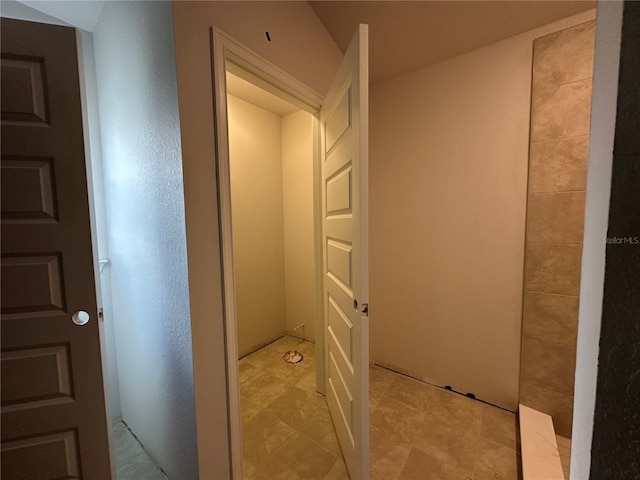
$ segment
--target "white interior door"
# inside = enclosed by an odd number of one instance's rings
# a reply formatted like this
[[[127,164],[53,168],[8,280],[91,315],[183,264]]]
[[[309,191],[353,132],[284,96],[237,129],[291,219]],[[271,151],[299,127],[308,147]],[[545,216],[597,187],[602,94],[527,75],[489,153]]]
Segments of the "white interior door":
[[[325,338],[325,368],[327,400],[350,476],[354,480],[366,480],[369,476],[368,368],[369,348],[368,303],[367,169],[368,155],[368,25],[360,25],[339,68],[321,112],[322,134],[322,184],[324,308]]]

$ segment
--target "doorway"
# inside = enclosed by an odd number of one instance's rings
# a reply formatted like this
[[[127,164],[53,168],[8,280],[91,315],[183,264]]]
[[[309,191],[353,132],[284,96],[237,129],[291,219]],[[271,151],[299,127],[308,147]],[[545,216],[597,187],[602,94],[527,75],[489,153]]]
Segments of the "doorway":
[[[234,477],[242,478],[243,466],[242,447],[241,384],[240,371],[251,370],[245,366],[261,354],[260,349],[289,332],[302,339],[315,340],[317,346],[322,346],[322,305],[314,286],[321,283],[319,243],[314,233],[320,232],[318,175],[319,127],[318,119],[322,98],[304,86],[219,31],[214,31],[214,78],[218,136],[216,145],[224,287],[224,306],[232,467]],[[309,284],[309,263],[313,272],[312,286],[305,289],[308,300],[310,291],[313,305],[306,305],[304,310],[313,317],[298,321],[299,315],[291,315],[287,326],[285,300],[284,203],[281,123],[285,125],[285,133],[289,132],[288,122],[299,126],[301,118],[310,130],[305,136],[308,141],[297,144],[305,151],[307,182],[300,182],[306,202],[306,212],[309,217],[309,189],[311,189],[311,222],[302,227],[294,222],[292,232],[305,231],[307,256],[311,237],[313,259],[306,258],[307,272],[304,276]],[[324,348],[313,349],[313,344],[298,347],[308,358],[299,365],[287,365],[299,375],[301,370],[315,368],[316,379],[324,379]],[[230,115],[237,114],[236,120],[252,123],[271,126],[271,138],[266,140],[267,150],[263,139],[247,137],[253,126],[248,124],[239,129],[232,128]],[[265,312],[252,307],[256,286],[266,287],[267,295],[256,293],[263,297]],[[248,162],[257,155],[262,161],[256,173]],[[246,170],[233,191],[232,176],[242,171]],[[248,275],[236,278],[238,266],[244,263]],[[263,214],[252,217],[252,205],[258,205]],[[236,206],[247,204],[250,208],[232,212],[232,203]],[[322,382],[318,380],[311,390],[323,391]],[[249,318],[248,324],[240,326],[239,317]],[[296,214],[287,208],[287,218],[296,218]],[[256,411],[266,405],[258,402],[253,405]],[[289,249],[289,265],[296,255]],[[231,159],[233,153],[238,161],[234,169]],[[239,256],[235,250],[246,242]],[[245,400],[244,411],[250,412],[249,406]],[[280,119],[291,114],[289,122]],[[262,234],[254,235],[256,225]],[[243,298],[248,298],[247,304],[240,305]],[[246,465],[246,475],[253,465]],[[309,183],[309,165],[311,169],[311,183]],[[268,320],[261,323],[263,313]],[[239,366],[240,357],[247,358]],[[252,265],[251,258],[258,261]]]
[[[315,275],[314,228],[314,191],[313,116],[308,113],[232,73],[227,72],[232,218],[236,304],[238,319],[238,353],[241,358],[287,334],[315,343],[315,326],[317,319],[316,298],[318,291]]]
[[[321,478],[330,473],[347,473],[325,398],[318,393],[317,352],[325,348],[315,337],[323,318],[319,308],[322,285],[318,280],[317,225],[315,212],[317,188],[315,144],[317,124],[313,115],[281,97],[278,90],[267,91],[251,82],[252,74],[230,62],[226,70],[230,196],[233,264],[237,337],[237,367],[239,375],[243,479],[257,472],[276,477],[287,472],[298,478]]]
[[[368,92],[367,27],[361,25],[356,33],[331,86],[326,100],[276,67],[214,28],[212,34],[212,43],[216,124],[216,159],[223,273],[228,393],[230,416],[231,455],[234,475],[242,471],[241,397],[238,358],[240,308],[239,304],[235,246],[232,230],[236,228],[232,213],[232,176],[230,134],[230,115],[227,94],[227,75],[230,70],[254,84],[312,114],[312,128],[314,165],[313,202],[314,246],[317,284],[316,294],[317,314],[324,319],[315,326],[317,348],[316,389],[321,392],[326,388],[328,409],[348,470],[352,476],[365,478],[368,467],[368,410],[367,406],[368,378],[367,199],[367,132]],[[291,329],[303,329],[300,322]],[[263,337],[254,348],[267,341]],[[289,353],[294,357],[299,356],[295,350]]]

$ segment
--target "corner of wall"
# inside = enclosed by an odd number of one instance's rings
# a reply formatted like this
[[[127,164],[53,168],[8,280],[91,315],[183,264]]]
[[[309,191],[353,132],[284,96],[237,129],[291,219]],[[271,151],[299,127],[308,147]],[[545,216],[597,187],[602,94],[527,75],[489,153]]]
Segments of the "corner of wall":
[[[595,56],[593,80],[593,93],[585,218],[585,229],[582,261],[581,284],[575,379],[575,393],[573,423],[574,429],[571,460],[571,478],[578,480],[590,478],[591,458],[602,309],[606,244],[602,241],[607,235],[617,103],[621,32],[624,2],[599,1],[596,22]]]

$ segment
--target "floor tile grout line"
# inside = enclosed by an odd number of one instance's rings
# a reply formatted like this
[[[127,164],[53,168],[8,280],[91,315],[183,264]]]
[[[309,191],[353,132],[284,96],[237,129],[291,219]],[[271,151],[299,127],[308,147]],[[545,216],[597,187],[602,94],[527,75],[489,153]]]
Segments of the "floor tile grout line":
[[[297,428],[280,419],[279,420],[294,429],[284,440],[280,446],[266,457],[259,465],[251,464],[255,466],[256,470],[264,474],[264,466],[269,459],[277,454],[292,437],[298,433],[328,454],[333,457],[333,461],[327,472],[327,475],[330,470],[335,464],[338,459],[342,459],[342,454],[337,455],[329,450],[302,431],[303,426],[314,416],[315,411]],[[309,373],[314,371],[313,366],[302,377],[292,382],[290,378],[285,378],[274,376],[274,379],[281,383],[283,387],[286,387],[286,391],[274,399],[267,405],[262,407],[254,416],[256,416],[265,411],[275,402],[280,398],[295,388],[305,393],[305,395],[313,395],[303,388],[297,386],[299,382],[303,380]],[[265,350],[269,348],[264,355],[279,353],[280,346],[275,346],[276,341],[266,347]],[[277,361],[277,356],[273,355],[272,360]],[[311,355],[315,364],[315,356]],[[251,355],[258,353],[254,351]]]
[[[483,424],[485,416],[485,410],[483,407],[481,416],[480,427],[478,431],[478,438],[476,438],[475,450],[474,461],[474,465],[472,474],[472,478],[476,477],[476,470],[478,461],[479,445],[479,439]]]

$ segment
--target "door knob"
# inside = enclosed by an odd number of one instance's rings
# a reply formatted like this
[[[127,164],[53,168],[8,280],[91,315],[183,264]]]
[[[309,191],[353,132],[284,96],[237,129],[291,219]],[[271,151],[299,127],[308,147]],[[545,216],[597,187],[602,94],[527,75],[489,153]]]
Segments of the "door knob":
[[[79,310],[72,315],[72,320],[76,325],[80,325],[80,326],[84,325],[89,322],[90,318],[90,316],[86,311],[80,310]]]

